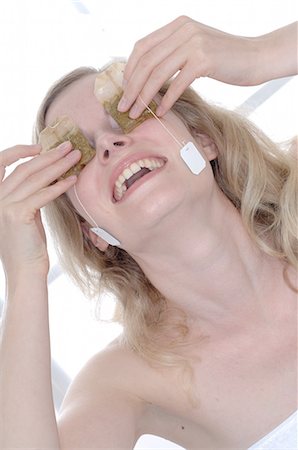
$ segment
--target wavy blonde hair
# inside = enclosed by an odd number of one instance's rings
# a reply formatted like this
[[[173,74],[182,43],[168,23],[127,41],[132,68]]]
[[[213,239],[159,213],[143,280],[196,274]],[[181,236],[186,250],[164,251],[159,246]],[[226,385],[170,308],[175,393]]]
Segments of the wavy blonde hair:
[[[191,132],[207,134],[216,144],[219,154],[218,158],[211,162],[215,178],[221,189],[239,211],[246,227],[252,238],[263,251],[282,260],[288,265],[297,266],[297,188],[296,158],[292,153],[277,146],[254,125],[241,115],[207,103],[192,89],[188,88],[176,102],[172,109],[180,118]],[[63,266],[84,292],[90,296],[98,296],[103,289],[112,292],[118,300],[116,319],[122,323],[125,331],[125,342],[148,361],[166,366],[179,365],[186,360],[181,349],[187,344],[188,338],[187,316],[182,311],[168,307],[166,300],[147,278],[139,266],[127,252],[117,247],[109,246],[104,253],[97,249],[84,235],[81,228],[82,219],[64,193],[45,208],[46,216]],[[95,68],[82,67],[71,72],[56,83],[48,92],[38,112],[33,140],[37,143],[39,134],[45,127],[45,119],[48,108],[55,99],[66,87],[85,76],[98,72]],[[160,94],[164,95],[167,85],[161,89]]]

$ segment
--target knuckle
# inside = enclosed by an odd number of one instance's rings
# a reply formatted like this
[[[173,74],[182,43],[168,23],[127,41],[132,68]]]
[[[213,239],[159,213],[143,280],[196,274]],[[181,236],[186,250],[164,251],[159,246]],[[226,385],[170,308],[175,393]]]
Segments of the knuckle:
[[[27,179],[28,182],[34,184],[39,180],[40,176],[39,174],[31,174]]]
[[[8,149],[9,150],[13,150],[20,151],[24,149],[24,145],[20,144],[18,144]]]
[[[197,27],[195,22],[191,20],[184,22],[183,27],[183,31],[189,35],[193,36],[192,35],[197,32]]]
[[[192,49],[196,52],[196,56],[201,55],[203,55],[205,52],[205,40],[203,35],[199,34],[193,34],[189,39],[189,44]]]
[[[0,165],[5,166],[7,163],[7,157],[8,153],[10,153],[15,150],[19,150],[18,149],[19,146],[13,146],[15,147],[11,147],[1,150],[0,153]]]
[[[142,38],[138,40],[135,44],[133,49],[136,54],[142,53],[144,51],[146,43],[145,45],[145,38]]]
[[[25,162],[24,164],[20,164],[15,167],[14,171],[15,175],[19,175],[23,173],[24,172],[24,168]]]
[[[150,76],[151,80],[156,87],[160,87],[164,80],[164,75],[163,70],[161,65],[158,65],[152,72]]]
[[[180,15],[182,16],[179,16],[176,20],[177,23],[182,25],[188,22],[192,21],[193,20],[189,17],[185,15]]]
[[[151,67],[152,63],[152,58],[150,54],[145,54],[140,60],[139,64],[142,70],[147,70]]]

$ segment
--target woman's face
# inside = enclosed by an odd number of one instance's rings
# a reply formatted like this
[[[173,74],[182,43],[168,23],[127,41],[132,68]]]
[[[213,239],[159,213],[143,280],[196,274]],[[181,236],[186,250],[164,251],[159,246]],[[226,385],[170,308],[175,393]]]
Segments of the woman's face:
[[[206,168],[197,176],[192,174],[181,158],[179,151],[181,147],[155,118],[148,119],[128,134],[124,134],[113,119],[108,115],[93,93],[96,75],[91,74],[72,84],[53,102],[48,111],[46,121],[48,126],[58,118],[65,115],[73,120],[96,150],[96,155],[81,172],[76,183],[76,191],[84,207],[102,229],[103,228],[119,239],[125,249],[134,249],[144,240],[154,236],[162,223],[181,208],[186,212],[192,210],[196,201],[210,190],[214,182],[211,167],[206,163]],[[195,141],[179,118],[172,112],[168,112],[162,119],[163,123],[179,141],[191,141],[195,142],[203,157],[208,160],[199,143]],[[68,194],[75,207],[84,218],[89,221],[76,198],[72,187]],[[129,170],[136,173],[132,178]],[[126,176],[130,176],[129,181],[124,181]]]

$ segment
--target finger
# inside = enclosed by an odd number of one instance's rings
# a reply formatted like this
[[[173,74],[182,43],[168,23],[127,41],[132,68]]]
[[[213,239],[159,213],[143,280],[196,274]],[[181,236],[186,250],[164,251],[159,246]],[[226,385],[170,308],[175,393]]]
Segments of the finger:
[[[198,77],[197,73],[192,67],[188,67],[187,63],[173,80],[170,85],[167,91],[163,97],[160,104],[157,109],[156,115],[162,116],[169,111],[176,101],[183,93],[187,87],[189,87],[194,80]]]
[[[189,17],[184,16],[180,16],[168,24],[151,33],[144,38],[140,39],[135,45],[133,50],[127,62],[124,73],[124,79],[128,81],[135,70],[137,64],[140,57],[146,53],[152,48],[154,47],[174,33],[174,32],[184,24],[191,20]]]
[[[5,149],[0,152],[0,166],[3,167],[9,166],[17,161],[22,158],[25,158],[39,154],[41,150],[41,146],[40,144],[36,144],[34,145],[17,145],[13,147]]]
[[[24,200],[14,202],[9,204],[10,208],[13,208],[13,210],[18,212],[18,217],[23,221],[28,223],[32,222],[38,213],[40,209],[63,194],[75,184],[77,180],[77,176],[71,176],[58,182],[54,185],[49,186],[39,191],[34,193],[32,196],[28,197]]]
[[[6,169],[4,165],[0,165],[0,180],[1,182],[4,178],[5,174],[5,169]]]
[[[71,168],[72,166],[78,162],[81,157],[81,152],[78,150],[74,150],[67,155],[63,158],[45,167],[41,170],[32,174],[26,179],[21,183],[15,187],[15,189],[6,193],[6,196],[4,196],[1,190],[1,198],[9,197],[12,201],[18,201],[27,197],[31,195],[35,192],[47,186],[58,179],[61,175]]]
[[[138,98],[129,113],[129,116],[134,119],[135,119],[140,115],[144,108],[144,103],[149,104],[151,100],[158,92],[163,85],[165,81],[170,79],[178,70],[186,64],[185,57],[185,53],[184,48],[177,49],[159,64],[152,72],[149,77],[147,82],[144,87],[141,91]]]
[[[180,62],[181,56],[178,61],[175,58],[175,54],[179,55],[179,48],[186,44],[194,32],[194,29],[189,27],[185,28],[185,24],[177,29],[170,35],[148,51],[138,59],[135,69],[126,85],[122,99],[118,106],[119,111],[127,111],[136,100],[138,96],[145,86],[149,85],[149,91],[152,90],[151,97],[145,100],[149,103],[158,90],[150,87],[150,82],[158,72],[162,80],[159,84],[159,87],[180,69]],[[144,108],[143,107],[140,111],[135,109],[129,117],[136,118],[140,115]],[[164,72],[160,72],[159,67],[165,60],[169,63],[170,67],[169,71],[164,63],[162,67],[166,69]],[[188,49],[186,46],[185,54],[182,58],[184,59]]]
[[[14,190],[25,181],[25,179],[47,167],[64,157],[72,148],[71,143],[67,142],[62,144],[55,149],[45,153],[39,155],[29,161],[18,165],[14,171],[4,180],[0,186],[0,197],[2,198],[7,195]]]
[[[74,175],[59,181],[53,185],[51,185],[35,193],[31,196],[26,199],[26,204],[29,209],[37,211],[45,206],[49,203],[57,198],[64,193],[69,189],[75,184],[77,180],[77,176]]]
[[[130,82],[132,88],[128,87],[130,90],[130,98],[123,97],[125,108],[120,107],[124,105],[119,105],[119,110],[121,111],[130,109],[129,116],[135,120],[140,115],[156,94],[164,83],[172,76],[176,73],[178,63],[174,64],[175,68],[172,68],[172,63],[168,68],[163,64],[161,59],[158,65],[153,70],[148,66],[146,70],[139,70],[135,72]]]
[[[28,178],[21,186],[12,193],[11,193],[9,197],[11,201],[19,201],[28,197],[50,185],[54,181],[78,162],[81,157],[81,153],[79,150],[75,150],[67,154],[64,158],[59,160],[53,164],[45,168],[39,172],[35,173]]]

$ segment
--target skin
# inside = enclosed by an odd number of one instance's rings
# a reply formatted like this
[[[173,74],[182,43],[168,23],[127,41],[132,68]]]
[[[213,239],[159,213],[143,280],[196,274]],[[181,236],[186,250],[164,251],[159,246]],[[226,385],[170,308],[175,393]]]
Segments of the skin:
[[[40,208],[67,190],[77,180],[69,178],[49,187],[51,182],[55,180],[79,159],[78,152],[70,154],[70,146],[59,148],[39,157],[40,146],[28,146],[20,145],[0,152],[0,172],[1,177],[0,192],[0,255],[6,277],[6,302],[1,323],[0,350],[0,402],[2,406],[2,413],[0,417],[0,447],[4,449],[9,448],[44,448],[59,449],[59,439],[52,398],[50,362],[49,328],[47,302],[47,276],[49,264],[45,235],[40,216]],[[23,163],[2,181],[5,173],[5,167],[25,157],[31,157],[30,161]]]
[[[164,395],[165,381],[161,375],[136,358],[137,369],[149,377],[148,383],[140,384],[134,392],[135,372],[128,368],[131,383],[126,389],[133,395],[146,399],[139,423],[150,427],[155,413],[161,414],[164,430],[161,424],[159,433],[165,433],[168,421],[176,423],[178,411],[183,411],[182,422],[187,423],[193,437],[184,440],[172,433],[167,437],[190,448],[196,444],[198,437],[208,445],[215,445],[223,429],[215,427],[214,418],[209,421],[202,413],[206,407],[207,417],[215,407],[214,398],[207,399],[216,385],[222,383],[231,395],[219,394],[220,406],[217,417],[229,430],[235,423],[238,412],[248,418],[248,412],[244,415],[243,406],[256,410],[256,418],[262,418],[264,435],[271,425],[288,416],[296,407],[292,395],[295,390],[295,295],[285,284],[282,275],[282,265],[261,253],[247,235],[238,213],[217,187],[208,160],[216,157],[216,148],[207,136],[196,136],[196,142],[207,161],[207,168],[198,176],[193,176],[181,161],[176,144],[155,119],[149,120],[128,135],[110,127],[103,110],[94,98],[92,91],[94,79],[92,75],[69,87],[52,105],[48,114],[49,123],[58,115],[67,114],[83,129],[97,149],[97,155],[80,174],[76,186],[79,197],[87,211],[95,218],[98,224],[119,238],[121,244],[138,262],[147,276],[169,301],[169,305],[181,307],[188,313],[192,337],[199,338],[201,334],[208,337],[199,352],[193,348],[197,356],[203,355],[203,362],[196,365],[194,386],[202,396],[204,407],[190,412],[183,394],[177,385],[177,374],[166,376],[174,382]],[[150,154],[167,158],[167,163],[159,173],[144,183],[117,205],[110,200],[109,178],[116,166],[128,156],[148,148]],[[231,431],[226,441],[251,443],[258,437],[259,421],[255,419],[254,426],[248,430],[242,422],[240,431]],[[182,140],[194,139],[175,115],[170,112],[164,116],[164,122]],[[277,376],[272,360],[284,345],[289,352],[284,360],[285,374]],[[253,350],[265,339],[267,348],[256,357]],[[199,429],[202,424],[214,427],[207,437]],[[78,210],[82,212],[71,187],[68,194]],[[254,366],[256,373],[249,382],[246,375],[250,365]],[[120,352],[117,345],[111,349],[113,365]],[[278,389],[283,384],[282,396],[272,399],[271,392]],[[219,366],[213,359],[219,348],[223,351]],[[102,249],[105,245],[100,238],[92,237],[94,244]],[[157,378],[160,389],[156,397],[153,387]],[[124,368],[136,357],[128,354]],[[228,410],[231,415],[232,421],[222,418]],[[252,392],[263,389],[258,400]],[[272,413],[273,403],[278,405],[278,413]],[[216,376],[207,381],[215,368]],[[252,353],[243,360],[239,355]],[[237,358],[241,359],[239,366],[235,368]],[[202,378],[206,392],[202,393]],[[227,360],[234,367],[228,369]],[[281,330],[284,338],[279,342]],[[153,406],[148,407],[149,399]],[[197,426],[190,425],[193,420]]]
[[[0,167],[12,163],[23,156],[34,156],[0,184],[1,257],[7,274],[8,299],[0,351],[0,401],[7,406],[5,417],[0,423],[5,432],[0,434],[2,448],[21,446],[58,449],[83,448],[132,448],[139,436],[145,433],[157,434],[178,443],[188,449],[207,448],[246,448],[270,431],[295,410],[297,351],[296,295],[285,283],[280,262],[261,253],[246,233],[238,213],[217,187],[209,163],[218,153],[209,136],[190,136],[181,121],[170,111],[162,119],[180,140],[194,140],[208,164],[199,176],[192,175],[180,158],[177,145],[155,119],[149,120],[128,135],[123,135],[109,120],[93,95],[93,74],[75,83],[64,91],[50,107],[47,117],[48,124],[61,114],[68,114],[83,131],[97,151],[96,157],[87,165],[78,178],[64,180],[51,186],[50,182],[79,160],[79,152],[72,152],[68,144],[41,156],[36,156],[41,148],[34,146],[13,148],[1,153]],[[135,258],[151,281],[166,297],[170,306],[180,306],[187,313],[191,337],[196,341],[184,354],[186,358],[196,356],[192,387],[199,400],[198,406],[192,406],[184,393],[177,369],[154,369],[136,354],[115,341],[104,351],[94,356],[76,377],[64,401],[59,419],[56,423],[51,394],[46,279],[48,264],[45,238],[39,213],[41,207],[65,191],[80,213],[84,214],[73,193],[74,182],[82,204],[101,226],[119,238],[123,247]],[[142,184],[119,204],[111,202],[109,182],[115,167],[129,156],[143,152],[168,159],[164,168]],[[103,251],[106,247],[106,242],[89,232],[90,240]]]
[[[189,178],[189,170],[181,161],[178,150],[178,145],[155,119],[148,120],[128,135],[123,134],[119,128],[113,128],[104,111],[94,96],[90,88],[94,77],[87,78],[81,83],[86,85],[86,93],[76,99],[72,92],[77,91],[77,84],[72,85],[51,107],[47,117],[49,123],[55,118],[67,113],[81,128],[92,144],[100,150],[97,155],[80,174],[76,187],[80,199],[89,213],[97,222],[101,226],[119,238],[124,248],[136,257],[140,249],[155,247],[155,234],[159,229],[159,222],[169,213],[163,214],[166,202],[168,210],[177,208],[185,198],[185,192],[192,185],[193,195],[188,201],[188,209],[197,195],[198,186],[201,186],[202,195],[212,181],[210,176],[212,172],[209,165],[200,178],[195,177]],[[149,157],[158,156],[168,160],[167,167],[163,179],[158,182],[146,183],[142,186],[143,194],[136,192],[124,201],[115,204],[111,201],[110,178],[116,166],[134,153],[136,160],[140,159],[144,152]],[[194,140],[175,115],[171,111],[164,120],[164,124],[171,129],[180,140]],[[204,141],[204,156],[207,161],[216,157],[216,148],[208,139],[198,136],[199,144]],[[127,226],[127,222],[130,218],[132,207],[138,208],[138,216],[133,229]],[[76,200],[71,189],[68,194],[75,205],[86,219],[88,218]],[[157,188],[160,193],[155,203],[151,201],[151,196]],[[97,205],[90,201],[91,197],[98,199]],[[109,149],[109,157],[105,156],[105,149]],[[89,117],[88,122],[84,121],[85,114]],[[169,191],[173,199],[169,204]],[[139,237],[137,241],[135,234],[137,230]],[[75,107],[78,100],[80,108]],[[144,247],[144,240],[149,243]],[[158,132],[158,138],[153,137]],[[70,106],[65,107],[65,103]],[[152,138],[147,137],[152,134]]]
[[[122,101],[119,105],[119,111],[125,111],[130,110],[130,116],[134,118],[138,117],[144,109],[143,101],[148,104],[164,83],[174,77],[157,111],[157,115],[161,116],[167,112],[182,93],[195,79],[206,76],[225,83],[247,86],[260,84],[273,79],[297,74],[297,21],[291,24],[264,35],[255,37],[236,36],[213,28],[185,16],[180,16],[172,22],[142,38],[135,45],[127,63],[124,75],[124,92]]]

